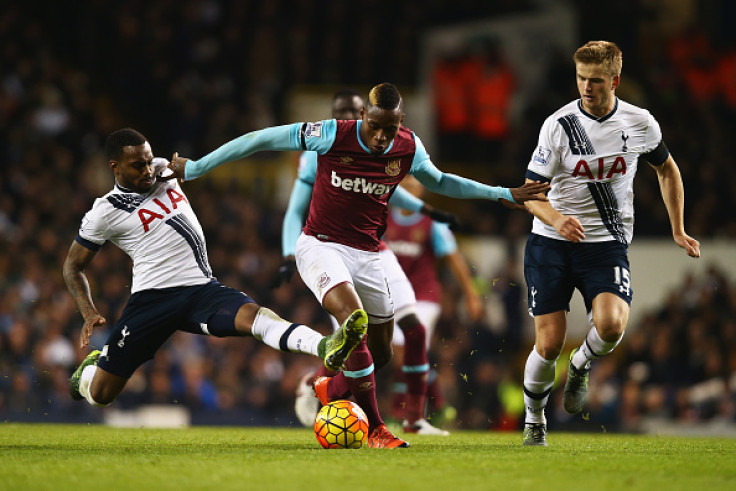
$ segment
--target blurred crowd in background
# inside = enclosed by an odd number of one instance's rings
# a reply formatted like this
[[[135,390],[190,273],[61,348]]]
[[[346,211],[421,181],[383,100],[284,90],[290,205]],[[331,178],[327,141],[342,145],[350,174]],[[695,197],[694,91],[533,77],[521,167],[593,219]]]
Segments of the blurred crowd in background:
[[[285,94],[299,86],[369,86],[388,80],[406,91],[417,85],[417,52],[423,29],[441,24],[530,11],[540,2],[402,2],[382,13],[370,2],[270,2],[202,0],[116,3],[90,0],[70,6],[49,2],[3,5],[0,21],[0,420],[101,421],[103,412],[69,399],[68,377],[87,352],[77,347],[82,320],[60,274],[63,262],[84,213],[114,183],[101,148],[108,132],[130,125],[147,135],[157,156],[179,153],[198,157],[233,137],[268,125],[283,124]],[[550,427],[639,431],[643,421],[655,418],[673,422],[736,421],[736,281],[714,267],[705,277],[685,277],[665,303],[631,328],[619,349],[594,365],[587,424],[550,410]],[[628,31],[620,41],[603,27],[596,32],[581,12],[580,42],[599,37],[619,41],[624,51],[624,78],[619,96],[649,109],[659,121],[667,144],[680,167],[686,187],[686,226],[693,237],[736,239],[736,166],[732,165],[731,138],[736,132],[736,49],[733,31],[697,28],[712,17],[693,17],[692,24],[668,36]],[[131,380],[114,407],[126,409],[154,403],[179,404],[191,410],[195,424],[297,424],[292,409],[297,380],[320,361],[303,355],[284,355],[252,339],[217,339],[177,333]],[[465,321],[460,290],[447,275],[443,310],[430,356],[444,387],[446,403],[458,411],[447,427],[483,429],[517,429],[523,412],[521,389],[523,364],[531,346],[523,334],[525,287],[516,267],[487,278],[476,278],[483,298],[492,292],[504,321],[504,333]],[[206,181],[183,186],[205,230],[211,265],[220,282],[240,289],[285,317],[328,332],[328,318],[299,278],[275,290],[269,287],[280,263],[281,204]],[[482,167],[496,184],[519,186],[543,119],[560,105],[576,97],[570,52],[549,67],[544,89],[525,109],[523,123],[505,129],[499,140],[456,155],[458,165]],[[113,245],[104,246],[87,272],[97,306],[112,327],[129,295],[131,261]],[[463,209],[463,234],[517,240],[529,232],[530,217],[484,202]],[[642,168],[636,180],[636,236],[670,237],[670,230],[654,173]],[[438,124],[439,155],[453,155],[453,138]],[[99,329],[91,344],[100,348],[108,332]],[[388,397],[390,369],[378,377]],[[645,2],[624,2],[640,13]],[[611,23],[628,15],[624,9],[614,13]]]

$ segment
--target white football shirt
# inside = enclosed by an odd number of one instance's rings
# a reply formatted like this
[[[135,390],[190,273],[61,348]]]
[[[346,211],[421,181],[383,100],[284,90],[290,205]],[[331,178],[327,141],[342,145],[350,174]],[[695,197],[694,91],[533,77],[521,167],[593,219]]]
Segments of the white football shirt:
[[[141,194],[123,188],[116,183],[112,190],[94,202],[92,209],[85,214],[80,227],[78,241],[89,247],[101,246],[107,241],[112,242],[130,256],[133,261],[132,293],[143,290],[203,284],[213,280],[213,276],[208,261],[204,234],[196,216],[176,179],[155,183],[149,193]],[[166,167],[168,160],[161,158],[154,158],[155,175],[168,175],[172,172]]]
[[[540,131],[538,144],[527,169],[527,178],[535,179],[535,175],[551,179],[548,197],[551,205],[560,213],[578,218],[583,226],[586,238],[583,242],[597,242],[615,240],[628,245],[632,240],[634,220],[633,194],[633,180],[637,170],[639,156],[655,149],[663,139],[659,125],[647,110],[617,99],[612,113],[599,118],[583,111],[579,99],[567,104],[546,119]],[[565,241],[555,229],[535,217],[533,221],[532,233]]]

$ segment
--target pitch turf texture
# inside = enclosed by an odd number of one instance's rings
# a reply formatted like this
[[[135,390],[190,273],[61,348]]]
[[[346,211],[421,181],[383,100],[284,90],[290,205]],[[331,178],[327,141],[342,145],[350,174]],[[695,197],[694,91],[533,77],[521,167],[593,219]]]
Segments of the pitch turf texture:
[[[356,450],[322,450],[311,431],[303,428],[197,427],[182,429],[119,429],[102,426],[0,423],[0,490],[50,489],[140,490],[233,490],[439,490],[456,491],[473,489],[534,490],[580,490],[645,489],[649,491],[736,489],[736,438],[687,438],[609,434],[549,434],[549,448],[520,446],[521,433],[455,432],[449,437],[412,436],[410,449],[380,450],[363,448]]]

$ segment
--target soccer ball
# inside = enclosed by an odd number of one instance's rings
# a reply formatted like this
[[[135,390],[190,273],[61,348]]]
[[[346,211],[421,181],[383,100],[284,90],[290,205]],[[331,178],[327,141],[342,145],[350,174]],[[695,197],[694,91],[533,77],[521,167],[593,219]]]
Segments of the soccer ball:
[[[358,405],[348,400],[336,400],[322,407],[318,413],[314,424],[315,436],[324,449],[347,448],[356,449],[361,447],[368,437],[369,424],[366,415]]]

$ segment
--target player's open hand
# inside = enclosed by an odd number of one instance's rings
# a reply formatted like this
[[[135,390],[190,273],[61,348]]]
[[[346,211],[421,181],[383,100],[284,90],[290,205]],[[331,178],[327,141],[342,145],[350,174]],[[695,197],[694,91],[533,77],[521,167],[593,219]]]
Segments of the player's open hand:
[[[700,257],[700,243],[695,239],[684,233],[683,234],[675,235],[674,238],[675,242],[681,247],[684,248],[689,256],[697,258]]]
[[[86,318],[80,336],[80,349],[88,346],[90,337],[94,329],[106,325],[106,319],[102,316],[96,313]]]
[[[543,183],[537,181],[533,182],[527,182],[521,187],[509,189],[514,200],[517,204],[521,204],[527,201],[533,200],[538,201],[548,201],[547,197],[544,195],[550,188],[549,183]]]
[[[183,183],[185,180],[185,171],[186,163],[188,159],[183,157],[179,157],[178,153],[174,153],[168,167],[173,173],[165,177],[160,177],[159,180],[169,180],[175,178],[179,179],[179,181]]]

